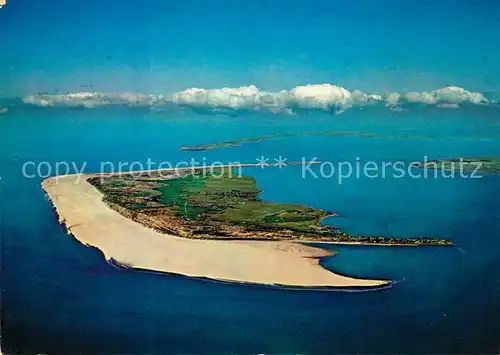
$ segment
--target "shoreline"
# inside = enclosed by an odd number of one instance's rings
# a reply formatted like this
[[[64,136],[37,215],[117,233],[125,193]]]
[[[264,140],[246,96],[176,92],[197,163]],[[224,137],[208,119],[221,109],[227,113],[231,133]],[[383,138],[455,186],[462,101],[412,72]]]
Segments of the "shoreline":
[[[234,284],[242,286],[266,288],[270,289],[279,290],[312,291],[318,291],[331,292],[335,291],[340,292],[360,292],[384,290],[390,288],[400,281],[391,281],[387,280],[388,282],[380,285],[368,286],[299,286],[276,284],[267,284],[242,281],[238,281],[223,279],[212,278],[201,276],[192,276],[176,273],[146,269],[137,268],[122,264],[112,258],[110,260],[106,260],[107,263],[116,268],[123,271],[140,272],[154,275],[169,276],[173,276],[210,282],[229,285]],[[343,277],[348,277],[350,276],[339,273],[336,274]]]
[[[233,163],[235,164],[219,165],[197,165],[180,167],[159,169],[126,171],[114,172],[93,173],[81,174],[87,178],[96,177],[108,177],[118,175],[118,176],[127,175],[148,174],[166,172],[180,172],[191,171],[191,172],[199,170],[210,169],[233,168],[233,169],[254,167],[269,168],[276,167],[273,164],[263,165],[256,163]],[[314,160],[312,161],[295,161],[287,162],[285,166],[299,166],[304,164],[315,165],[321,164],[321,161]],[[66,176],[76,176],[79,174],[70,174],[68,175],[63,175],[50,177],[46,179],[55,178],[60,178]]]
[[[108,262],[112,260],[124,268],[180,275],[223,282],[270,286],[289,289],[361,288],[376,289],[392,285],[391,280],[377,280],[359,279],[337,274],[320,266],[320,258],[332,255],[330,251],[298,241],[280,240],[276,241],[218,240],[203,240],[191,239],[160,233],[131,220],[108,207],[102,200],[103,195],[85,180],[89,177],[102,174],[52,176],[42,181],[42,187],[59,218],[59,222],[65,226],[68,233],[84,245],[94,247],[101,251]]]

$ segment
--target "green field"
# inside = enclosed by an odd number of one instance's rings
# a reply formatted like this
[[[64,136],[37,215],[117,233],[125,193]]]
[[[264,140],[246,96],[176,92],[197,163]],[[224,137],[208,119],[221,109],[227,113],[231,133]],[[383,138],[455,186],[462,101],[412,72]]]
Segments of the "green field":
[[[213,170],[200,170],[166,178],[135,178],[130,175],[113,176],[104,178],[97,177],[87,180],[104,194],[104,201],[127,216],[151,227],[164,232],[175,232],[180,235],[191,238],[258,239],[283,239],[342,242],[357,242],[371,244],[447,245],[452,243],[446,240],[430,238],[398,238],[353,236],[343,231],[327,226],[321,225],[321,219],[332,214],[322,210],[296,204],[286,204],[266,201],[259,198],[260,191],[254,178],[250,176],[238,176],[236,170],[218,168]]]
[[[238,177],[227,171],[214,171],[213,174],[203,175],[189,175],[176,180],[158,181],[161,186],[157,189],[161,192],[160,200],[164,205],[175,207],[178,215],[187,220],[222,222],[237,225],[244,225],[248,227],[261,228],[273,227],[308,231],[313,233],[318,231],[320,219],[327,214],[323,211],[304,206],[267,202],[257,198],[261,190],[257,190],[255,178],[246,176]]]
[[[494,157],[483,157],[461,158],[455,158],[434,160],[426,162],[421,162],[413,165],[417,167],[430,169],[434,169],[469,172],[484,173],[500,173],[500,157],[492,156]]]

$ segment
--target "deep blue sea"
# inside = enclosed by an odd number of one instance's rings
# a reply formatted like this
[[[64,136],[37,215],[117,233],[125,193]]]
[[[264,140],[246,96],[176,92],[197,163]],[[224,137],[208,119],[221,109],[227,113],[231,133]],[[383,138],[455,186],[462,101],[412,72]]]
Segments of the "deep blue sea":
[[[23,178],[22,167],[26,161],[47,162],[53,169],[59,161],[87,163],[85,172],[99,172],[101,162],[167,161],[174,163],[187,160],[255,163],[257,157],[286,158],[290,161],[316,158],[323,161],[402,162],[460,156],[500,155],[500,110],[487,108],[452,110],[424,108],[398,113],[383,109],[350,110],[340,116],[315,112],[293,116],[254,113],[235,116],[208,114],[185,110],[163,112],[126,108],[73,110],[63,108],[37,109],[19,105],[0,117],[0,197],[2,340],[3,353],[107,354],[111,353],[146,354],[296,353],[307,354],[364,353],[500,353],[500,175],[487,175],[480,179],[451,178],[349,178],[339,184],[336,176],[329,178],[302,177],[301,167],[246,169],[245,174],[255,176],[266,200],[309,205],[341,214],[327,221],[353,234],[389,236],[432,236],[456,240],[456,247],[331,247],[340,253],[323,261],[324,266],[344,274],[361,277],[387,278],[397,281],[392,288],[378,291],[356,292],[291,290],[219,283],[169,275],[150,274],[119,269],[108,264],[98,250],[83,246],[65,232],[40,186],[41,178]],[[367,138],[352,136],[294,136],[231,148],[197,152],[179,151],[179,147],[275,133],[324,130],[350,130],[384,134],[386,138]],[[418,139],[393,137],[415,135]]]

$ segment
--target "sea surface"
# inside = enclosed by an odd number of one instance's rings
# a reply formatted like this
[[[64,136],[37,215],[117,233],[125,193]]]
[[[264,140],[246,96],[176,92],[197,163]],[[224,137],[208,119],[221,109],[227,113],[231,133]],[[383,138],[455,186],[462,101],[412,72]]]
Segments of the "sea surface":
[[[295,116],[252,113],[230,116],[183,110],[159,112],[136,108],[70,109],[65,108],[37,109],[17,104],[0,117],[0,194],[2,350],[6,353],[100,353],[155,354],[276,353],[327,354],[342,353],[500,353],[500,175],[486,174],[480,179],[433,177],[351,177],[339,183],[338,176],[316,178],[300,167],[245,168],[244,174],[255,176],[264,200],[304,204],[340,214],[325,221],[353,234],[403,237],[430,236],[455,240],[456,247],[419,247],[331,246],[339,254],[321,261],[324,266],[340,273],[360,277],[387,278],[396,281],[390,289],[363,292],[288,290],[212,282],[183,277],[122,270],[107,263],[97,249],[83,246],[65,232],[41,188],[42,177],[23,178],[22,167],[28,160],[40,165],[42,175],[55,174],[56,162],[86,163],[85,172],[99,172],[101,162],[170,162],[174,164],[181,161],[257,163],[256,158],[285,158],[291,161],[304,159],[332,162],[410,162],[424,159],[500,155],[500,110],[487,108],[447,109],[416,108],[408,112],[394,112],[384,109],[353,109],[341,115],[313,112]],[[178,147],[279,133],[326,130],[348,130],[384,134],[383,139],[348,136],[294,136],[230,148],[196,152],[180,151]],[[414,135],[420,138],[394,139],[398,135]],[[32,164],[26,173],[34,174]]]

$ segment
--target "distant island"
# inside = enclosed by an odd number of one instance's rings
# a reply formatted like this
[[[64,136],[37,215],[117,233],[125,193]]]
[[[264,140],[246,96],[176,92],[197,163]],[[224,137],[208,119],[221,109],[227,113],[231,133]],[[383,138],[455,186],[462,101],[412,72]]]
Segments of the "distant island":
[[[488,157],[471,157],[467,158],[461,157],[456,158],[440,159],[423,162],[413,163],[413,166],[422,168],[448,170],[461,170],[465,172],[499,173],[500,173],[500,156],[492,156]]]
[[[335,213],[300,205],[269,202],[259,199],[255,179],[249,176],[237,177],[231,174],[234,166],[211,169],[175,169],[149,172],[145,174],[98,174],[57,176],[43,180],[42,185],[67,231],[83,244],[98,248],[109,262],[130,269],[162,272],[225,281],[299,288],[359,287],[377,288],[391,285],[391,281],[362,279],[337,274],[322,267],[319,262],[320,258],[336,253],[310,244],[312,243],[353,244],[395,246],[454,245],[450,240],[429,238],[398,238],[353,236],[337,229],[321,225],[320,220]]]
[[[384,137],[384,135],[375,133],[352,131],[335,131],[304,131],[280,133],[255,137],[243,138],[235,140],[188,146],[182,146],[179,150],[190,151],[199,151],[226,148],[237,147],[246,144],[253,143],[257,143],[269,140],[298,136],[356,136],[369,138]]]
[[[185,151],[200,151],[238,147],[246,144],[259,143],[265,141],[292,137],[301,136],[326,136],[349,137],[374,138],[390,139],[421,140],[448,139],[446,140],[466,140],[467,137],[444,136],[422,135],[400,134],[388,134],[372,132],[337,130],[332,130],[328,131],[304,131],[279,133],[254,137],[250,137],[226,141],[217,142],[194,145],[188,145],[180,147],[180,150]]]

